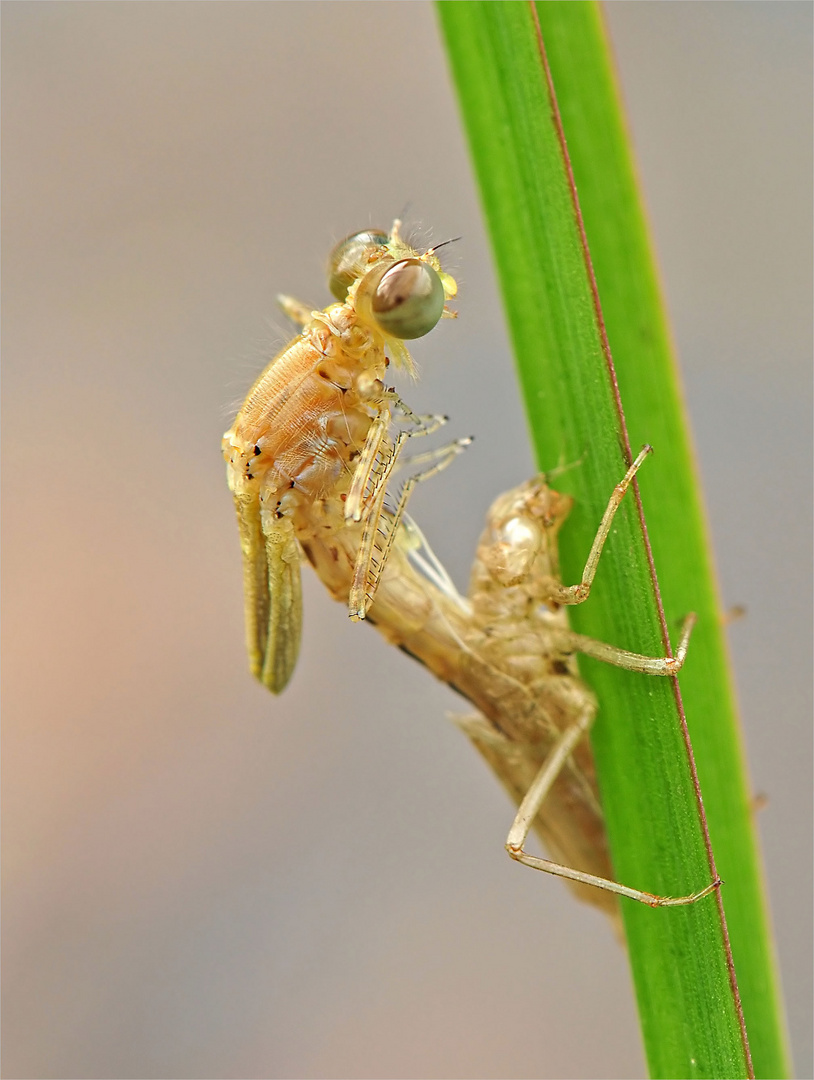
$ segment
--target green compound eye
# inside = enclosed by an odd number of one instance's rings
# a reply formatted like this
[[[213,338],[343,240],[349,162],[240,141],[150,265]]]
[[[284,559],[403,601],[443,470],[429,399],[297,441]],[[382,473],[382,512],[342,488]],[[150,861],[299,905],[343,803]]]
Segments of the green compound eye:
[[[349,236],[335,247],[330,256],[328,266],[330,291],[337,300],[344,301],[351,285],[366,272],[372,256],[380,255],[389,242],[389,235],[376,230],[367,230]]]
[[[440,276],[433,268],[415,257],[397,263],[384,273],[373,297],[371,308],[375,320],[385,332],[399,339],[410,340],[426,335],[436,326],[444,311],[445,295]]]

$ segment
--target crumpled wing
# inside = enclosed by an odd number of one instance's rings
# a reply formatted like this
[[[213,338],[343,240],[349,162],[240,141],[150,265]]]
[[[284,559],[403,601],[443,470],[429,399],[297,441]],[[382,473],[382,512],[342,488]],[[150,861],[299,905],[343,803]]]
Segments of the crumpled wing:
[[[259,496],[253,491],[234,491],[243,558],[246,642],[252,672],[272,693],[280,693],[290,680],[299,654],[302,622],[302,607],[299,545],[289,518],[278,518],[262,511]]]

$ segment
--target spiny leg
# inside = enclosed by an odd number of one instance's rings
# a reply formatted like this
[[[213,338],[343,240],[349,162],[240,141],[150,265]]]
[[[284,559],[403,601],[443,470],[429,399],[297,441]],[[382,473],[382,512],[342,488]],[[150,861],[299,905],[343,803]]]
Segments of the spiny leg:
[[[401,456],[398,465],[398,469],[406,469],[431,463],[436,462],[439,456],[444,456],[449,449],[453,446],[458,446],[462,447],[469,446],[474,440],[472,436],[460,438],[451,443],[435,449],[406,457]]]
[[[384,501],[387,491],[385,484],[378,485],[375,499],[366,506],[362,536],[354,567],[354,572],[349,592],[349,617],[354,620],[364,619],[368,608],[372,601],[376,586],[384,565],[384,557],[379,561],[378,572],[374,569],[373,553],[376,537],[379,531]],[[397,442],[387,472],[388,477],[394,466],[401,443]],[[376,584],[370,585],[370,578],[375,575]]]
[[[364,517],[365,523],[349,595],[349,614],[352,619],[363,619],[374,595],[391,549],[412,490],[418,483],[435,475],[450,464],[471,442],[471,438],[463,438],[440,448],[428,455],[434,463],[422,471],[410,477],[403,486],[394,510],[388,514],[386,525],[382,528],[382,512],[387,489],[387,482],[395,469],[402,446],[411,433],[401,432],[393,445],[393,449],[375,485],[376,494],[372,502],[368,504]],[[377,562],[373,558],[376,538],[380,528],[385,538]]]
[[[630,467],[622,480],[614,489],[602,518],[586,562],[581,581],[573,586],[551,585],[549,592],[550,599],[562,604],[571,605],[582,603],[588,598],[603,548],[608,536],[616,513],[629,486],[648,454],[652,453],[652,446],[645,445]]]
[[[356,466],[345,504],[344,515],[346,521],[361,521],[365,506],[365,492],[385,441],[390,423],[390,414],[388,409],[372,421],[358,462]]]
[[[721,885],[720,878],[698,892],[679,897],[666,897],[631,888],[616,882],[528,854],[523,847],[533,823],[553,785],[579,741],[586,735],[594,720],[595,710],[593,706],[584,710],[580,718],[564,732],[543,764],[521,803],[506,842],[506,849],[513,859],[532,868],[633,899],[652,907],[681,906],[692,904],[713,892]]]
[[[434,464],[422,471],[408,478],[400,492],[394,511],[389,518],[385,534],[386,538],[377,563],[371,562],[370,572],[367,584],[368,604],[374,594],[399,528],[410,494],[417,484],[432,477],[448,466],[472,441],[470,437],[464,437],[421,457],[427,460],[437,457]]]
[[[446,415],[432,414],[415,414],[411,408],[406,404],[394,388],[386,388],[382,395],[382,399],[390,404],[408,420],[415,425],[416,429],[412,434],[431,434],[450,419]]]
[[[400,432],[393,443],[388,446],[387,437],[391,421],[390,409],[385,406],[382,411],[372,422],[360,457],[355,469],[345,505],[345,520],[350,521],[361,521],[366,507],[374,505],[382,486],[385,486],[394,468],[402,445],[408,438],[432,434],[447,422],[447,417],[439,415],[417,415],[407,408],[393,391],[386,391],[385,398],[403,411],[416,426],[414,430]]]

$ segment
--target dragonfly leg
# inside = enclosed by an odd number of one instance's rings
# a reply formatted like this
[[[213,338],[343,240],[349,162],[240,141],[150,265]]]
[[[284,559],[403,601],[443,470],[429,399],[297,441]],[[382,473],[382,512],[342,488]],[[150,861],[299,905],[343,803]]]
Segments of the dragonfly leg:
[[[520,863],[553,875],[596,887],[640,902],[652,907],[681,906],[691,904],[715,891],[722,884],[718,879],[698,892],[679,897],[665,897],[629,887],[616,882],[528,854],[523,847],[533,823],[554,783],[577,744],[589,732],[596,710],[591,706],[564,732],[541,767],[531,786],[522,801],[506,842],[506,848],[511,857]]]

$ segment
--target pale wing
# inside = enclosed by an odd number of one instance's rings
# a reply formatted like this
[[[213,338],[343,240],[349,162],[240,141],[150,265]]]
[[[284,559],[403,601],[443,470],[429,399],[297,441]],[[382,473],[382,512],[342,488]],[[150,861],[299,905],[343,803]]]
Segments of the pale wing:
[[[289,519],[262,518],[259,497],[252,492],[234,493],[243,555],[246,644],[252,673],[274,693],[280,693],[288,683],[295,667],[300,647],[302,612],[299,547]]]
[[[293,525],[289,518],[277,519],[271,517],[263,520],[268,574],[269,609],[267,635],[261,681],[274,693],[280,693],[290,680],[299,654],[302,624],[302,601],[299,545],[294,534]]]

